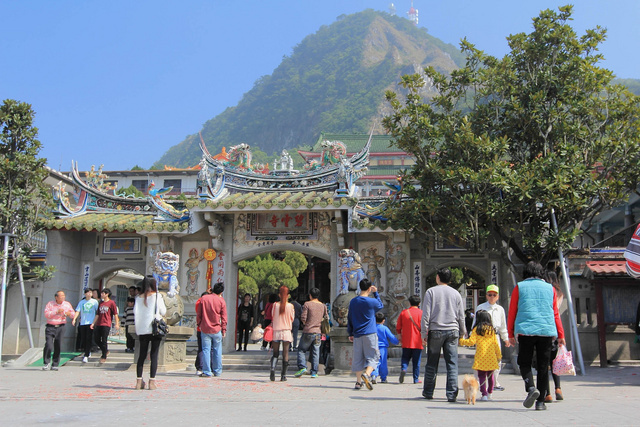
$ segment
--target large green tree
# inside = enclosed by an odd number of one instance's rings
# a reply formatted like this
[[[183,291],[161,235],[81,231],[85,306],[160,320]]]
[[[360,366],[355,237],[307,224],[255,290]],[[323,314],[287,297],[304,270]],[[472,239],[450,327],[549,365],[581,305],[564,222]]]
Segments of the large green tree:
[[[42,146],[37,137],[39,131],[34,125],[34,112],[30,104],[8,99],[0,106],[0,224],[3,233],[8,233],[16,236],[12,240],[13,260],[31,251],[31,239],[40,229],[38,220],[50,214],[50,189],[44,182],[49,173],[45,167],[46,159],[37,157]]]
[[[399,93],[388,92],[386,96],[393,112],[384,119],[384,125],[398,147],[412,154],[417,162],[404,178],[404,193],[412,202],[393,205],[390,215],[395,223],[418,234],[430,236],[452,236],[463,241],[471,250],[484,250],[487,242],[522,261],[534,259],[544,263],[555,256],[559,247],[569,247],[579,233],[582,225],[600,212],[625,202],[630,191],[636,191],[640,169],[639,99],[621,86],[611,84],[613,73],[597,65],[603,59],[597,48],[605,39],[606,31],[598,26],[579,37],[568,23],[571,19],[572,6],[563,6],[558,11],[546,10],[533,20],[533,32],[508,36],[510,52],[501,59],[487,55],[463,39],[461,49],[467,56],[466,66],[446,76],[429,67],[421,74],[403,76]],[[430,99],[423,98],[424,88],[433,86],[438,95]],[[559,230],[557,234],[550,224],[552,209],[556,214]]]
[[[305,257],[301,253],[290,251],[285,251],[282,260],[277,259],[271,254],[257,256],[249,260],[244,260],[239,263],[240,279],[239,289],[241,294],[248,293],[255,295],[258,291],[260,294],[273,293],[277,293],[279,286],[286,285],[291,291],[298,287],[297,276],[307,268],[307,262]]]

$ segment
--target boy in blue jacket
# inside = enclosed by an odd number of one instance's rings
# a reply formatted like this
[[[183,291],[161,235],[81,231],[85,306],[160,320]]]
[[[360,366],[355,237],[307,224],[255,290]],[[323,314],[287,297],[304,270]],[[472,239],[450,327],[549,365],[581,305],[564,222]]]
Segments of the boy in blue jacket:
[[[376,312],[376,324],[378,339],[378,344],[380,356],[379,364],[372,374],[372,378],[375,379],[379,374],[381,383],[387,383],[388,367],[387,361],[389,344],[398,345],[399,341],[387,326],[384,325],[385,321],[385,315],[380,312]]]

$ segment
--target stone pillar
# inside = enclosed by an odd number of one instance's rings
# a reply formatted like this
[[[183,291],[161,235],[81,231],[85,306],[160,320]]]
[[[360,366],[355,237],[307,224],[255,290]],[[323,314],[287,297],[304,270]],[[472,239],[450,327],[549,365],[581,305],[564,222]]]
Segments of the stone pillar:
[[[353,357],[353,344],[349,341],[346,327],[336,327],[334,326],[331,331],[331,347],[334,354],[335,365],[335,369],[339,370],[350,371]]]
[[[635,224],[635,219],[632,211],[628,203],[625,207],[624,224],[625,229],[626,227],[625,238],[625,242],[629,242],[632,236],[635,230],[631,227]]]
[[[599,222],[597,225],[595,237],[595,244],[602,242],[604,239],[604,233],[601,222],[600,224]]]

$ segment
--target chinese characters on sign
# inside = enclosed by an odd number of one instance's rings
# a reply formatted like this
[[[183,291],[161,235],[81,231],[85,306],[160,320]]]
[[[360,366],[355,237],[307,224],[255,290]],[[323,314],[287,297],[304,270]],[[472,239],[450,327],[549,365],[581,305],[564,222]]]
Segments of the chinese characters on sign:
[[[490,270],[490,283],[494,285],[498,285],[498,262],[494,261],[491,261]]]
[[[141,238],[137,237],[131,238],[105,238],[104,241],[103,254],[139,254],[141,250],[140,243],[141,245]]]
[[[422,277],[421,268],[421,262],[414,262],[413,269],[413,280],[414,290],[413,294],[416,295],[420,295],[421,293],[421,275]]]
[[[316,213],[284,213],[261,213],[248,215],[247,240],[317,240],[317,223],[318,221]]]
[[[86,263],[83,267],[82,287],[84,289],[89,288],[90,274],[90,265]]]
[[[298,214],[293,217],[287,213],[283,215],[279,215],[273,214],[268,221],[274,228],[283,228],[279,226],[281,222],[284,226],[284,228],[289,228],[291,223],[293,228],[299,228],[304,226],[306,222],[306,215]]]
[[[225,260],[226,256],[221,250],[214,262],[214,278],[213,283],[224,282],[225,272]]]

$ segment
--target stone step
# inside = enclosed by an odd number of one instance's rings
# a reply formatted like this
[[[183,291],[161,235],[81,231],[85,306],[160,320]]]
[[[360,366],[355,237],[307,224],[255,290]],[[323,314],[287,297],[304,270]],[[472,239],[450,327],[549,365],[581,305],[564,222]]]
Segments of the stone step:
[[[264,372],[269,371],[271,351],[261,350],[260,344],[249,344],[248,351],[236,351],[223,354],[223,367],[225,371]],[[118,342],[110,342],[109,347],[110,352],[105,363],[99,363],[100,352],[94,352],[86,365],[82,363],[83,354],[66,363],[71,366],[82,366],[105,369],[126,370],[135,367],[134,353],[125,353],[125,345]],[[474,349],[459,347],[458,368],[460,374],[473,373],[472,364],[473,366]],[[400,376],[400,348],[392,348],[388,362],[390,376]],[[195,371],[195,352],[187,352],[186,361],[188,371]],[[294,372],[297,356],[296,352],[290,352],[290,371]],[[503,366],[501,373],[512,374],[516,372],[508,361]],[[445,372],[446,368],[444,360],[441,355],[438,372]],[[334,370],[331,374],[342,375],[350,375],[350,371]],[[421,371],[423,373],[427,355],[423,353],[421,364]],[[320,374],[324,374],[324,366],[320,365]],[[279,356],[282,358],[282,351]]]

